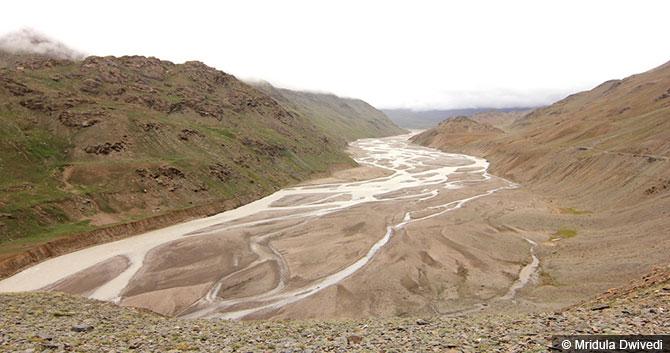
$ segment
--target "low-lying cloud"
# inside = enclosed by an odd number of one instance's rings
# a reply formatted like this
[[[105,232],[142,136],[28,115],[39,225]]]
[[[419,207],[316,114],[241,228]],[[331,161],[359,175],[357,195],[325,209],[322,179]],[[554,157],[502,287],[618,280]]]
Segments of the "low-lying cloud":
[[[531,107],[549,105],[571,94],[591,88],[587,85],[583,87],[547,89],[545,88],[521,90],[513,88],[484,88],[476,90],[461,90],[451,89],[447,90],[436,87],[426,87],[420,90],[412,90],[399,95],[394,92],[384,92],[387,94],[378,94],[370,99],[376,106],[386,109],[409,109],[417,111],[440,109],[500,108]],[[392,96],[396,99],[388,99]]]
[[[0,50],[15,54],[37,54],[59,59],[80,60],[84,58],[85,54],[72,49],[60,42],[29,28],[25,28],[20,30],[6,34],[0,38]]]

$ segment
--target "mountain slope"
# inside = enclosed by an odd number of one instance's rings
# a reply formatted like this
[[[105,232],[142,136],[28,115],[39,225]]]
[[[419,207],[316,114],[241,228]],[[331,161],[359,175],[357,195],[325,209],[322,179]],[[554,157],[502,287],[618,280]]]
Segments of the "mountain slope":
[[[492,171],[550,194],[558,194],[599,209],[624,206],[658,197],[666,198],[670,189],[670,109],[670,63],[655,69],[620,80],[607,81],[590,91],[578,93],[545,108],[538,109],[513,123],[506,134],[494,138],[476,139],[465,145],[451,143],[447,135],[429,131],[414,138],[417,143],[446,149],[484,156],[492,161]]]
[[[405,132],[381,112],[362,100],[347,98],[343,98],[330,94],[317,93],[296,91],[274,87],[267,83],[257,83],[256,87],[273,98],[287,110],[303,116],[309,117],[311,121],[330,137],[339,140],[343,138],[349,141],[366,137],[376,137],[397,135]]]
[[[589,91],[576,94],[545,108],[539,109],[515,121],[504,134],[476,136],[464,143],[442,126],[413,137],[415,142],[449,151],[481,156],[489,160],[492,174],[505,177],[520,184],[519,192],[531,195],[533,214],[525,214],[506,201],[510,214],[505,218],[514,229],[527,230],[544,235],[548,239],[538,251],[541,267],[538,285],[526,291],[529,298],[542,298],[546,301],[558,300],[564,303],[642,276],[652,265],[668,264],[670,218],[670,64],[622,80],[608,81]]]
[[[316,125],[311,115],[286,109],[273,98],[227,74],[197,62],[178,64],[147,57],[89,57],[81,62],[4,53],[5,67],[0,68],[0,202],[0,257],[16,262],[14,254],[63,235],[131,222],[132,226],[102,235],[136,232],[235,206],[339,165],[350,166],[355,164],[343,151],[345,141],[382,132],[366,130],[335,139]],[[34,261],[64,250],[52,247],[39,249],[18,262]],[[391,123],[371,107],[359,114],[373,114],[372,121]],[[145,222],[141,220],[161,215],[160,222]],[[197,212],[182,211],[212,204]],[[180,216],[169,217],[175,211],[182,212]],[[78,245],[67,243],[66,248]]]

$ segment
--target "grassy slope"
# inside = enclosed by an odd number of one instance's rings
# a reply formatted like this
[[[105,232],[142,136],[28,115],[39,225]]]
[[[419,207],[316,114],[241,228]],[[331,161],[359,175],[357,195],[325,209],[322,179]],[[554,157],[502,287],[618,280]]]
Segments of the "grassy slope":
[[[57,236],[140,219],[172,211],[233,198],[255,198],[328,169],[335,164],[354,164],[342,150],[345,142],[362,136],[341,132],[335,140],[314,123],[318,118],[310,114],[318,108],[303,112],[289,111],[265,94],[231,76],[196,62],[180,65],[145,57],[100,58],[91,57],[82,62],[75,62],[30,58],[18,64],[4,57],[0,74],[0,256],[17,252]],[[368,130],[361,133],[369,137],[392,133]]]

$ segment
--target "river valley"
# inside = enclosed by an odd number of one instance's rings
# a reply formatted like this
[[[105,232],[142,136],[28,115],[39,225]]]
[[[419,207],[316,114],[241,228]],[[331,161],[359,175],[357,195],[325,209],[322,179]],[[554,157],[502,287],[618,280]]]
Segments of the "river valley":
[[[476,200],[518,187],[513,183],[487,173],[488,162],[481,158],[443,152],[410,144],[404,135],[388,138],[358,140],[350,145],[350,152],[360,165],[357,178],[349,171],[326,179],[284,189],[257,201],[224,213],[86,249],[48,260],[0,282],[0,291],[58,290],[131,306],[144,307],[163,314],[194,318],[241,319],[278,316],[295,317],[326,315],[330,312],[352,313],[360,310],[378,315],[398,314],[407,307],[429,307],[437,313],[446,313],[453,309],[466,310],[493,299],[512,300],[518,290],[532,280],[539,263],[534,251],[536,243],[521,236],[493,236],[474,229],[473,234],[447,234],[441,221]]]

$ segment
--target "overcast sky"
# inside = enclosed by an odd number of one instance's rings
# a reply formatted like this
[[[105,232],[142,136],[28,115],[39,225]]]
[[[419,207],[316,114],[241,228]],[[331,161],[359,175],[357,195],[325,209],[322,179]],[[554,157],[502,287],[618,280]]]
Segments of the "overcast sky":
[[[549,103],[569,93],[593,87],[603,81],[647,70],[670,60],[668,20],[670,1],[355,1],[185,1],[36,1],[23,0],[4,2],[0,14],[0,34],[26,27],[31,27],[76,49],[92,55],[140,54],[180,62],[195,59],[244,79],[263,79],[282,87],[331,92],[339,95],[361,98],[378,107],[445,108],[529,106]]]

